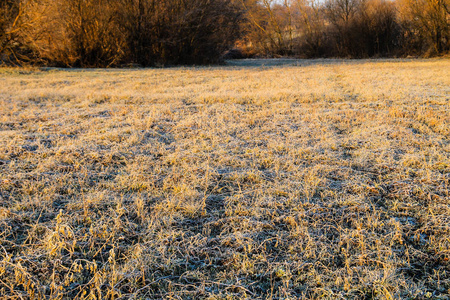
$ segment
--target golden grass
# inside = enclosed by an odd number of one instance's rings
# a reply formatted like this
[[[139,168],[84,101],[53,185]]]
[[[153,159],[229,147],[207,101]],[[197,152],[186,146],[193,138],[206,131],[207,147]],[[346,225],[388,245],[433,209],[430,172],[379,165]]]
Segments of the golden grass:
[[[318,60],[260,66],[245,61],[222,67],[130,70],[44,70],[0,69],[0,295],[5,299],[128,299],[313,299],[450,299],[450,59],[433,60],[382,60],[366,61]]]

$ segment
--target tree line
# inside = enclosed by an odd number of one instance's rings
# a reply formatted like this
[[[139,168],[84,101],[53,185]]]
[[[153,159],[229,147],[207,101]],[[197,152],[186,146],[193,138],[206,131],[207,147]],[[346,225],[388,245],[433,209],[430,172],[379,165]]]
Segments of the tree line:
[[[254,0],[254,5],[247,6],[249,12],[248,16],[250,23],[245,37],[244,48],[250,53],[264,53],[268,55],[300,55],[306,57],[352,57],[356,58],[390,56],[432,56],[448,53],[450,49],[450,0],[264,0],[258,1]]]
[[[19,64],[25,63],[69,67],[102,67],[132,65],[155,66],[186,64],[206,64],[219,62],[226,51],[233,48],[242,57],[264,56],[339,57],[367,57],[421,55],[428,56],[444,54],[450,52],[450,0],[194,0],[0,0],[0,61],[4,63]]]

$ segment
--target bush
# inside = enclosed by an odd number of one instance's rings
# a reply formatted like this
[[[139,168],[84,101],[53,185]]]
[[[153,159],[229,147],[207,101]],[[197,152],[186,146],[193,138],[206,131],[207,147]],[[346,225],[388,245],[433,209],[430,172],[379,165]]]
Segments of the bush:
[[[145,66],[175,64],[200,64],[217,62],[224,50],[236,41],[240,14],[237,8],[228,0],[174,0],[164,1],[148,0],[118,1],[96,0],[35,0],[34,5],[29,7],[25,17],[35,24],[23,33],[28,45],[50,64],[80,67],[106,67],[129,63],[135,63]]]

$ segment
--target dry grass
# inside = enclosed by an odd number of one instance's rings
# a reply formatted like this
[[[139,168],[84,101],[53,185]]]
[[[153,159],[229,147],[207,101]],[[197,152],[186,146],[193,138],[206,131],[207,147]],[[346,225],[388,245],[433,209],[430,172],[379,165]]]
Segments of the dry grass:
[[[0,69],[0,295],[5,299],[96,299],[243,299],[343,299],[450,299],[450,59],[417,61],[343,61],[321,60],[259,66],[253,63],[225,67],[134,70],[42,70]]]

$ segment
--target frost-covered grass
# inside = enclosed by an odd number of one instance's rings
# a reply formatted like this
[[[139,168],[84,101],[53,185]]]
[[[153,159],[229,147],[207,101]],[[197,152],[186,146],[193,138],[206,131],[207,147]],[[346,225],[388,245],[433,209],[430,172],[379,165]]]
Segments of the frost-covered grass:
[[[125,70],[49,70],[0,69],[0,295],[6,299],[70,299],[74,298],[123,299],[310,299],[314,298],[399,299],[450,299],[450,59],[416,61],[372,60],[357,61],[337,60],[287,61],[239,61],[220,67]]]

